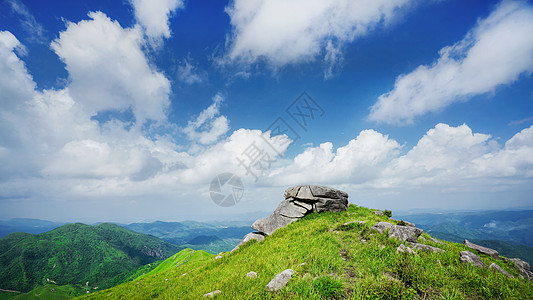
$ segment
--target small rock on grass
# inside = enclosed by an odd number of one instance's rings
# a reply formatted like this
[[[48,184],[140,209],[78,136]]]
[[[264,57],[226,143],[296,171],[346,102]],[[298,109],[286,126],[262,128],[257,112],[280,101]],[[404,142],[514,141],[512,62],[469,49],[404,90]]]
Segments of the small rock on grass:
[[[469,251],[462,251],[460,254],[460,259],[463,263],[472,264],[477,267],[486,267],[486,265],[478,256],[473,253]]]
[[[220,290],[217,290],[210,292],[203,295],[203,297],[210,298],[212,298],[218,294],[222,293],[221,292]]]
[[[510,278],[514,278],[514,277],[504,270],[498,265],[494,263],[490,263],[492,264],[488,267],[491,269],[493,269],[501,273]]]
[[[247,278],[257,278],[257,273],[253,271],[251,271],[247,273]]]
[[[295,272],[291,269],[287,269],[277,275],[267,284],[266,289],[271,292],[274,292],[279,290],[285,286],[288,282],[294,273]]]

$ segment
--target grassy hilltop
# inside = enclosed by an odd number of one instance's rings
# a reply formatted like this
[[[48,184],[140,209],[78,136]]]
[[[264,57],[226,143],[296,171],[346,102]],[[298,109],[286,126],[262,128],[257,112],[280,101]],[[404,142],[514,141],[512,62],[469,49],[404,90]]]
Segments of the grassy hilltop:
[[[400,299],[533,299],[533,284],[521,278],[513,263],[494,259],[480,254],[481,259],[489,266],[493,261],[516,278],[509,278],[488,268],[479,268],[462,263],[459,258],[461,251],[470,250],[465,245],[449,242],[442,244],[429,241],[429,234],[423,233],[424,243],[443,249],[447,252],[435,253],[416,250],[417,254],[398,253],[396,249],[402,242],[368,229],[377,221],[390,221],[386,216],[376,216],[370,209],[350,205],[347,211],[339,213],[314,213],[277,231],[262,242],[251,241],[232,253],[224,253],[219,260],[208,256],[201,260],[196,260],[177,266],[167,263],[166,267],[136,280],[119,285],[113,288],[83,296],[92,299],[200,299],[204,294],[217,290],[222,291],[215,298],[223,299]],[[265,286],[277,274],[289,267],[295,271],[288,284],[275,294],[266,291]],[[257,271],[258,277],[252,280],[245,275],[250,271]],[[351,221],[365,221],[365,223],[356,223],[344,224]]]

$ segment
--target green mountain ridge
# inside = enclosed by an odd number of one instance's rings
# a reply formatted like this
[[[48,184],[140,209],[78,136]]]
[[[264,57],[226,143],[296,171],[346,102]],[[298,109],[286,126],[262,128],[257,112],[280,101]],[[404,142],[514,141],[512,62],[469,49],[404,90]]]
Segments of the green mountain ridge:
[[[95,226],[91,226],[80,223],[71,223],[45,233],[35,235],[26,233],[11,233],[0,240],[0,288],[15,291],[27,292],[40,285],[54,283],[60,286],[69,284],[96,287],[100,289],[107,288],[134,278],[138,269],[150,269],[149,263],[155,268],[158,262],[179,251],[180,247],[163,241],[155,237],[135,232],[111,223],[103,223]]]
[[[411,245],[369,229],[372,225],[380,221],[394,222],[383,216],[377,216],[369,209],[351,204],[347,211],[339,213],[313,213],[276,231],[261,242],[251,240],[232,253],[223,253],[219,259],[211,257],[168,268],[160,267],[160,271],[148,274],[134,281],[125,283],[104,291],[89,294],[81,297],[89,299],[197,299],[208,293],[219,289],[218,299],[533,299],[533,283],[522,278],[512,261],[498,260],[478,253],[481,260],[487,265],[495,263],[515,278],[510,278],[489,268],[480,268],[460,261],[460,251],[474,251],[461,244],[446,241],[440,242],[431,241],[429,233],[423,233],[419,242],[442,249],[444,253],[417,250],[415,255],[396,251],[400,244]],[[264,288],[269,281],[282,271],[289,268],[295,271],[285,288],[273,294]],[[257,272],[257,278],[248,278],[247,273],[251,271]]]

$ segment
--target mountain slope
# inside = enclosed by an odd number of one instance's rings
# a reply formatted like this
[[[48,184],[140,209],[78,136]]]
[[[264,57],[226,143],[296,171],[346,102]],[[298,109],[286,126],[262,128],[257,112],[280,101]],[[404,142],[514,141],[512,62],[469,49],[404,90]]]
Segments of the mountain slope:
[[[48,232],[36,235],[24,233],[12,233],[0,240],[0,288],[25,292],[30,290],[37,286],[52,283],[59,285],[87,285],[91,287],[106,288],[128,280],[135,270],[144,265],[164,259],[177,252],[180,248],[175,245],[167,243],[155,237],[131,231],[115,224],[105,223],[95,226],[78,223],[65,225]]]
[[[142,275],[137,278],[138,279],[151,276],[165,271],[173,269],[178,268],[183,265],[190,262],[208,259],[215,256],[202,250],[197,251],[189,248],[182,250],[159,264],[157,267],[148,273]]]
[[[479,268],[462,263],[459,258],[461,251],[469,250],[466,246],[450,242],[440,243],[428,241],[430,237],[426,232],[422,235],[426,240],[426,244],[441,248],[446,252],[434,253],[417,250],[417,254],[400,253],[395,250],[402,242],[368,229],[377,221],[390,221],[385,217],[379,217],[366,208],[350,205],[347,212],[312,214],[279,230],[261,242],[251,241],[232,253],[224,253],[221,259],[210,259],[192,262],[177,268],[171,268],[132,282],[125,283],[108,290],[83,296],[92,299],[147,299],[151,298],[172,299],[200,299],[204,294],[220,289],[219,299],[329,299],[333,298],[428,299],[440,298],[451,299],[533,299],[533,284],[521,279],[513,263],[496,260],[487,256],[479,255],[487,265],[494,262],[515,277],[511,279],[488,268]],[[273,294],[265,290],[265,286],[277,274],[289,267],[295,271],[287,286]],[[246,273],[254,271],[259,275],[254,279],[247,278]],[[351,221],[364,221],[364,223],[346,223]]]

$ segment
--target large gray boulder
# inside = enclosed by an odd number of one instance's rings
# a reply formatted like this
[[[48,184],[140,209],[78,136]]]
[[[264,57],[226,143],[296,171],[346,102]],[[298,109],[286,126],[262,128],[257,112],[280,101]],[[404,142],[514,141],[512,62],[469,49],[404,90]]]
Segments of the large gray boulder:
[[[530,271],[530,265],[526,262],[518,258],[509,259],[514,262],[517,269],[527,280],[532,281],[533,281],[533,272]]]
[[[312,212],[338,212],[346,210],[348,205],[348,194],[342,191],[330,187],[310,185],[300,185],[302,186],[291,187],[286,190],[284,194],[285,200],[283,200],[272,214],[265,218],[257,220],[253,223],[252,228],[266,235],[270,235],[279,228],[282,228]]]
[[[393,237],[403,241],[405,241],[409,240],[409,241],[413,240],[416,242],[417,238],[422,234],[423,230],[418,228],[406,226],[394,225],[392,226],[391,226],[388,232],[389,236],[389,237]]]
[[[460,254],[460,260],[464,263],[468,264],[472,264],[477,267],[487,267],[485,263],[476,255],[473,253],[469,251],[462,251]]]
[[[348,205],[348,195],[346,192],[329,187],[313,185],[299,185],[301,186],[291,187],[286,190],[284,194],[284,199],[291,199],[309,204],[311,204],[312,210],[318,212],[325,212],[327,211],[338,212],[346,210]]]
[[[271,292],[273,292],[277,291],[285,286],[288,282],[292,276],[294,272],[292,269],[287,269],[277,275],[267,284],[266,289]]]
[[[489,248],[474,244],[465,239],[464,241],[464,245],[465,245],[471,249],[475,250],[479,253],[487,255],[492,257],[495,259],[499,259],[499,253],[495,250]]]

